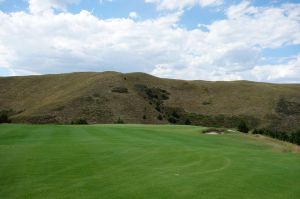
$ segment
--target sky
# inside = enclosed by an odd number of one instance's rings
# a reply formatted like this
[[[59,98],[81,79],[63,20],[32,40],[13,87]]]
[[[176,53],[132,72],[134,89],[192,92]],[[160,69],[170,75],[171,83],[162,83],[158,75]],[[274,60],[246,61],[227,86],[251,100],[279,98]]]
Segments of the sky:
[[[0,0],[0,76],[15,76],[49,74],[90,71],[145,72],[160,77],[193,80],[227,81],[234,80],[246,80],[279,83],[300,83],[300,0],[152,0]]]

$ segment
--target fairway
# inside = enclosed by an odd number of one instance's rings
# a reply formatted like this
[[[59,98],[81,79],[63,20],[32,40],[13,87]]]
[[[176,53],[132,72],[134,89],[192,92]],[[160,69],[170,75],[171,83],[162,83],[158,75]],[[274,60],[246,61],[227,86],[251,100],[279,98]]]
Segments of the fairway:
[[[260,139],[236,133],[220,135],[202,135],[203,128],[194,126],[148,125],[101,125],[79,126],[33,125],[0,125],[0,198],[6,199],[15,198],[32,198],[36,199],[47,198],[99,198],[103,199],[122,198],[134,199],[149,198],[166,198],[245,199],[261,199],[300,199],[300,153],[283,152],[278,146],[274,147],[272,141]]]

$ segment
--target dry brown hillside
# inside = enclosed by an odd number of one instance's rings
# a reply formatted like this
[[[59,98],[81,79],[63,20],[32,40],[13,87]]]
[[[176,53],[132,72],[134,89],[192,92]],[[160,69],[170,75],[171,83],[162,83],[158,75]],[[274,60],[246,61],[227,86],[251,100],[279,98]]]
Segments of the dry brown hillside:
[[[79,73],[52,75],[17,77],[8,77],[0,78],[0,110],[9,112],[13,122],[46,123],[70,123],[82,118],[91,123],[113,123],[120,119],[127,123],[155,123],[199,124],[211,126],[221,126],[234,127],[240,120],[244,120],[252,127],[261,127],[265,126],[286,130],[300,127],[300,84],[289,85],[260,83],[244,81],[225,82],[187,81],[159,78],[143,73],[135,73],[125,74],[113,72],[105,72],[103,73]]]

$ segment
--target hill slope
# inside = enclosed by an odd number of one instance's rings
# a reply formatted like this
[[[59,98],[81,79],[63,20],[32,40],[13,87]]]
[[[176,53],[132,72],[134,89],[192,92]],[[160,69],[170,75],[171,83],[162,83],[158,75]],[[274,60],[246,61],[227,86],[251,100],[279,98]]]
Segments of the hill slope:
[[[127,123],[151,123],[155,124],[166,123],[187,123],[218,126],[235,126],[239,120],[246,120],[252,127],[265,126],[270,126],[274,128],[287,130],[300,127],[300,85],[285,85],[261,83],[244,81],[224,82],[190,81],[163,79],[141,73],[135,73],[125,74],[113,72],[106,72],[102,73],[77,73],[54,75],[0,78],[0,110],[10,110],[12,122],[49,123],[69,123],[80,118],[84,118],[90,123],[113,123],[120,118]]]

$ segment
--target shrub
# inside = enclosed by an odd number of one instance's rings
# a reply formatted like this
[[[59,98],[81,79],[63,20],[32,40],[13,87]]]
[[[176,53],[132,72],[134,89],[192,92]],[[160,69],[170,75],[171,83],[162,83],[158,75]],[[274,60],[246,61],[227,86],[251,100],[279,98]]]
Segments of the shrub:
[[[208,101],[205,101],[201,103],[204,105],[210,105],[212,103]]]
[[[178,113],[176,112],[178,111],[173,111],[172,113],[172,117],[177,118],[179,118],[180,117]]]
[[[119,124],[124,124],[124,121],[119,117],[117,121],[114,123]]]
[[[94,92],[93,97],[98,98],[101,96],[97,93],[95,93]]]
[[[293,143],[300,145],[300,128],[299,130],[292,133],[291,135],[291,139],[290,139],[292,142]]]
[[[146,115],[143,115],[143,119],[145,120],[147,118]]]
[[[124,87],[116,87],[112,89],[112,92],[121,93],[128,93],[128,89]]]
[[[85,125],[89,123],[85,120],[87,119],[81,118],[79,119],[71,122],[71,124]]]
[[[300,145],[300,130],[293,132],[289,133],[280,131],[276,131],[268,129],[262,129],[258,130],[256,128],[253,132],[253,134],[259,134],[274,138],[275,139],[276,139],[289,142]]]
[[[163,120],[163,118],[161,114],[160,113],[157,117],[158,120]]]
[[[260,130],[254,129],[252,133],[253,134],[260,134],[259,131]]]
[[[185,124],[186,125],[191,125],[191,121],[188,119],[186,119]]]
[[[244,121],[241,121],[238,126],[238,131],[245,133],[248,133],[249,131],[249,129],[247,125]]]
[[[177,123],[177,119],[173,117],[169,117],[168,120],[169,122],[175,124],[173,123]]]
[[[161,110],[160,106],[156,106],[155,109],[159,112],[161,112]]]
[[[167,94],[162,94],[161,98],[163,99],[161,100],[168,100],[169,98]]]
[[[10,121],[8,115],[6,111],[2,111],[4,112],[0,112],[0,123],[10,123]]]

